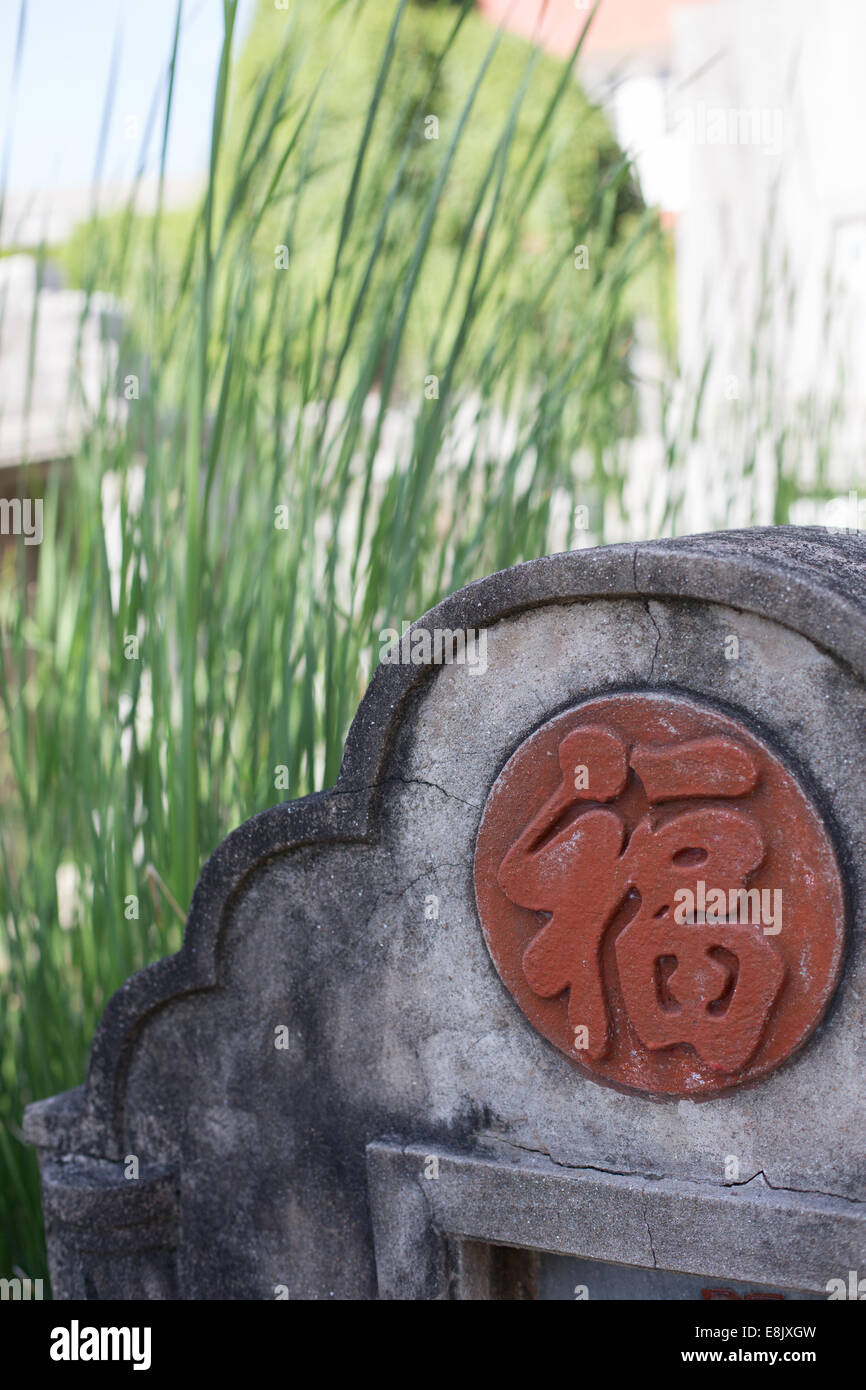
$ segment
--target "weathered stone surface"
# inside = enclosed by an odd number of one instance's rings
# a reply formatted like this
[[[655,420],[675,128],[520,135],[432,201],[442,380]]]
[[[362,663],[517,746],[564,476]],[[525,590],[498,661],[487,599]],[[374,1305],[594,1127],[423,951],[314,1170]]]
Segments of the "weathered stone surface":
[[[97,1228],[140,1227],[136,1269],[118,1268],[114,1295],[188,1298],[372,1298],[393,1293],[403,1251],[427,1251],[409,1290],[413,1297],[488,1296],[498,1284],[471,1242],[497,1240],[582,1256],[813,1290],[850,1268],[866,1268],[866,988],[862,907],[866,882],[866,543],[859,537],[777,528],[553,556],[472,584],[420,620],[425,629],[481,628],[487,632],[487,671],[460,665],[379,667],[353,724],[339,781],[331,791],[261,813],[227,838],[202,872],[181,953],[134,976],[109,1003],[96,1038],[86,1087],[28,1109],[25,1131],[41,1152],[56,1296],[106,1296],[106,1263],[91,1249]],[[473,866],[481,814],[498,776],[521,744],[556,715],[622,691],[688,698],[741,724],[777,757],[820,817],[845,885],[842,978],[813,1032],[776,1070],[704,1100],[626,1094],[593,1082],[536,1030],[503,984],[487,950],[475,902]],[[509,1202],[503,1171],[533,1185],[539,1174],[562,1174],[547,1222]],[[389,1166],[368,1145],[384,1145],[412,1164],[440,1155],[440,1172],[388,1193]],[[513,1214],[499,1229],[453,1229],[469,1180],[483,1185],[483,1210]],[[155,1208],[133,1180],[117,1198],[119,1164],[130,1153],[155,1177]],[[58,1167],[85,1171],[91,1225],[77,1237],[81,1196],[74,1183],[57,1181]],[[555,1233],[571,1202],[589,1234],[564,1245]],[[396,1202],[406,1235],[381,1215]],[[728,1212],[745,1212],[736,1246]]]

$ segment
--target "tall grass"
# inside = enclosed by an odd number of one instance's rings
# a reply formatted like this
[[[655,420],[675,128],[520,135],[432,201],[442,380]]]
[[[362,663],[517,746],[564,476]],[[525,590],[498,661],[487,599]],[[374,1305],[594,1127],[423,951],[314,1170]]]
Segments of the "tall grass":
[[[537,118],[534,136],[516,151],[514,133],[538,60],[527,47],[524,79],[510,95],[474,186],[449,261],[430,255],[461,149],[472,137],[475,105],[502,38],[492,33],[482,65],[460,96],[459,116],[425,152],[429,176],[405,182],[417,155],[430,96],[472,7],[450,8],[436,61],[409,82],[394,63],[406,2],[398,6],[348,152],[320,145],[328,72],[311,88],[290,33],[244,104],[233,85],[235,4],[225,0],[225,39],[215,84],[208,185],[178,255],[176,220],[128,215],[88,226],[85,282],[120,294],[129,310],[129,336],[71,467],[56,470],[46,489],[38,585],[27,593],[22,562],[0,591],[3,817],[0,838],[0,1270],[45,1276],[36,1167],[19,1136],[22,1106],[83,1079],[90,1039],[107,996],[136,968],[180,946],[183,913],[204,859],[233,825],[265,806],[333,782],[346,730],[378,654],[380,630],[418,616],[443,594],[480,574],[548,549],[555,497],[601,506],[601,442],[629,425],[626,290],[660,246],[654,218],[637,214],[625,236],[613,212],[632,175],[625,160],[612,164],[557,243],[527,248],[527,216],[557,154],[556,113],[572,86],[566,69]],[[335,237],[314,273],[295,242],[307,200],[317,197],[327,179]],[[381,141],[382,100],[402,83],[408,93],[400,137]],[[171,117],[171,81],[162,115],[161,178]],[[355,7],[334,6],[321,22],[352,24]],[[591,273],[573,267],[574,245],[591,247]],[[590,476],[577,480],[571,462],[583,449]],[[228,118],[232,100],[243,115],[241,135]]]

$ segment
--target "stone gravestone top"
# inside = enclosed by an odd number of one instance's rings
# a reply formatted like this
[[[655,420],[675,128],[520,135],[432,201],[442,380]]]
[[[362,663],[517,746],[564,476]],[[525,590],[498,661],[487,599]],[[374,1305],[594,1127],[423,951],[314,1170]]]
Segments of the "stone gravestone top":
[[[596,1295],[691,1296],[714,1281],[791,1297],[820,1297],[866,1265],[866,1188],[861,1145],[866,1119],[866,967],[862,920],[866,871],[866,543],[860,536],[776,527],[564,554],[521,565],[462,589],[421,620],[378,669],[351,728],[339,781],[331,790],[262,812],[229,836],[202,871],[180,953],[137,974],[111,999],[96,1036],[86,1086],[28,1108],[25,1133],[39,1149],[53,1286],[56,1297],[303,1298],[555,1297],[577,1277]]]

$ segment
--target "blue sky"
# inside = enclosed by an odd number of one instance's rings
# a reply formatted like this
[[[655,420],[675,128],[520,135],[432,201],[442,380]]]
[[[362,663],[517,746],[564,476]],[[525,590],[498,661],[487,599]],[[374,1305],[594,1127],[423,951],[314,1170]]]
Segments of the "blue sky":
[[[163,80],[170,54],[177,0],[27,0],[23,52],[17,92],[13,93],[14,60],[21,0],[0,0],[0,150],[5,150],[12,118],[13,122],[8,188],[13,191],[89,186],[92,181],[115,43],[119,56],[113,115],[109,128],[103,176],[108,182],[134,171],[155,91]],[[222,35],[223,0],[185,0],[168,170],[170,178],[191,178],[206,168],[212,96]],[[239,34],[246,33],[256,0],[241,0],[238,17]],[[152,141],[150,167],[155,168],[162,131],[158,121]]]

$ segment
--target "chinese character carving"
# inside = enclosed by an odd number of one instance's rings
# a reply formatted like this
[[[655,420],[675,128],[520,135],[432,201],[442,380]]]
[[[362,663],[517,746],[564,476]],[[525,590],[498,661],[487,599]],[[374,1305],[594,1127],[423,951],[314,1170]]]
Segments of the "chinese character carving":
[[[599,1081],[662,1094],[712,1094],[763,1073],[794,1051],[814,1028],[837,980],[844,923],[844,898],[833,846],[816,810],[784,764],[751,731],[726,715],[682,697],[627,694],[598,700],[552,720],[516,750],[491,792],[479,834],[476,855],[476,894],[486,939],[498,971],[534,1025]]]

